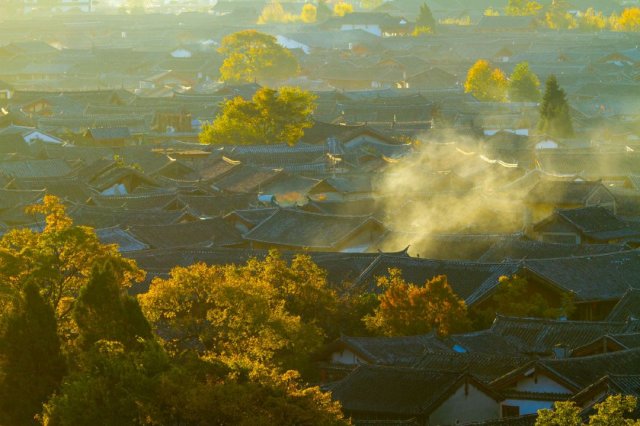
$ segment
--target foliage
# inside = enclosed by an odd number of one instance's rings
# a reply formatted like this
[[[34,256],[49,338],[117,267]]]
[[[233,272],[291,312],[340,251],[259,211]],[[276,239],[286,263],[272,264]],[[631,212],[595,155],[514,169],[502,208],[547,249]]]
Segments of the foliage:
[[[540,108],[540,120],[538,124],[538,130],[552,137],[571,137],[573,134],[573,127],[565,92],[560,88],[554,75],[552,75],[547,79],[545,91]]]
[[[518,276],[509,277],[503,276],[499,280],[499,284],[496,291],[491,298],[491,307],[484,312],[477,314],[482,318],[475,321],[483,326],[494,319],[496,313],[507,316],[524,317],[550,318],[555,319],[568,316],[573,312],[574,308],[572,299],[568,298],[563,299],[563,304],[559,307],[551,307],[548,302],[525,278]]]
[[[317,11],[317,20],[319,21],[323,21],[331,17],[332,13],[332,12],[331,8],[327,5],[327,1],[325,0],[317,0],[317,7],[316,5]]]
[[[310,3],[306,3],[303,7],[300,18],[301,18],[302,22],[307,23],[312,23],[316,22],[317,16],[317,7]]]
[[[341,0],[337,2],[334,6],[333,13],[335,16],[339,16],[341,17],[347,15],[345,14],[353,13],[353,7],[351,4]]]
[[[465,82],[465,93],[470,93],[479,100],[484,101],[494,101],[503,102],[506,100],[507,86],[507,79],[503,72],[498,68],[492,68],[488,61],[484,60],[478,60],[469,70],[467,74],[467,78]]]
[[[374,9],[378,7],[382,4],[383,4],[383,0],[361,0],[360,4],[362,8],[367,9]]]
[[[431,10],[425,1],[420,7],[419,14],[416,20],[415,24],[416,28],[426,28],[430,29],[430,32],[435,32],[436,28],[436,21],[433,15]]]
[[[108,426],[146,424],[145,415],[156,394],[155,378],[161,373],[169,369],[169,359],[159,346],[153,342],[146,342],[143,351],[129,351],[119,342],[100,340],[83,356],[81,368],[67,378],[59,393],[44,406],[43,423],[49,426],[94,425],[98,424]]]
[[[568,11],[569,7],[565,0],[553,0],[551,5],[545,16],[547,26],[551,29],[575,29],[578,25],[576,19]]]
[[[534,16],[538,14],[542,8],[542,6],[539,2],[535,1],[521,0],[509,0],[507,5],[505,8],[505,14],[508,16]]]
[[[554,402],[554,410],[546,409],[539,410],[535,425],[538,426],[582,426],[581,412],[580,408],[572,401],[562,401],[560,402]]]
[[[635,409],[637,402],[637,398],[630,395],[610,395],[602,402],[594,405],[596,413],[591,415],[587,424],[593,426],[640,426],[640,420],[625,419],[625,415],[632,413]],[[584,424],[581,417],[581,409],[572,401],[556,402],[553,410],[547,409],[539,410],[536,422],[536,426],[580,426]]]
[[[110,261],[102,265],[95,265],[88,283],[80,292],[75,305],[73,315],[79,330],[78,342],[79,346],[89,350],[98,340],[118,341],[128,350],[136,347],[139,343],[139,339],[151,339],[151,329],[141,310],[137,300],[124,293],[122,289],[122,277]]]
[[[620,16],[614,23],[614,27],[617,31],[636,32],[640,31],[640,7],[631,7],[623,10]]]
[[[607,25],[607,22],[602,13],[603,12],[597,12],[592,8],[588,8],[579,18],[577,22],[577,28],[584,31],[599,31],[605,29]]]
[[[271,253],[264,261],[251,260],[244,265],[207,266],[199,263],[186,268],[174,268],[168,280],[157,278],[152,282],[150,290],[140,298],[143,310],[152,323],[165,330],[172,337],[170,348],[198,347],[201,353],[249,364],[256,363],[273,367],[294,368],[306,367],[308,356],[322,344],[322,325],[331,318],[335,296],[326,286],[323,274],[304,257],[297,257],[288,267],[275,253]]]
[[[23,289],[19,304],[7,319],[6,330],[0,339],[0,402],[0,423],[8,425],[23,425],[34,424],[34,416],[41,412],[42,405],[59,386],[66,370],[65,362],[60,349],[60,343],[57,333],[56,319],[52,309],[45,301],[39,293],[38,287],[33,283],[28,283]]]
[[[446,276],[438,276],[428,281],[421,287],[408,283],[402,278],[400,270],[396,269],[389,269],[389,276],[378,277],[378,286],[384,290],[378,297],[380,304],[373,314],[364,318],[366,326],[371,330],[389,336],[424,334],[435,330],[441,337],[454,333],[465,331],[470,327],[465,304],[453,291],[447,282]]]
[[[245,30],[228,35],[224,38],[218,51],[225,57],[224,61],[220,69],[221,79],[226,82],[239,83],[258,81],[269,81],[286,79],[298,73],[298,62],[291,52],[278,44],[273,36],[252,30]]]
[[[66,215],[65,207],[57,197],[46,195],[40,205],[31,206],[26,210],[33,215],[45,215],[45,227],[41,233],[28,229],[16,229],[5,234],[0,241],[0,278],[8,287],[8,293],[16,295],[27,282],[35,282],[45,300],[53,308],[58,320],[66,321],[73,308],[74,300],[82,286],[87,283],[94,264],[110,260],[122,276],[121,284],[126,288],[133,282],[144,279],[144,272],[139,269],[134,261],[121,256],[116,245],[105,245],[100,242],[92,228],[74,225],[70,217]]]
[[[240,97],[227,101],[221,112],[213,123],[204,125],[200,138],[201,143],[265,144],[287,143],[293,145],[303,136],[304,130],[312,125],[311,115],[315,107],[313,102],[314,96],[297,88],[290,88],[284,87],[277,91],[267,88],[259,89],[250,102]]]
[[[468,14],[464,16],[456,18],[449,17],[449,18],[440,19],[440,23],[444,25],[448,25],[467,26],[471,25],[471,18]]]
[[[540,84],[538,77],[531,71],[527,62],[522,62],[517,64],[509,80],[509,97],[511,101],[518,102],[537,102],[541,96],[539,88]]]
[[[419,26],[415,26],[411,36],[413,36],[417,37],[425,35],[433,34],[433,31],[431,27]]]
[[[500,12],[499,11],[494,9],[491,7],[488,8],[483,11],[483,16],[500,16]]]
[[[296,19],[296,17],[289,13],[285,12],[282,6],[279,2],[275,0],[265,6],[262,11],[257,23],[259,24],[276,23],[285,23],[294,22]]]

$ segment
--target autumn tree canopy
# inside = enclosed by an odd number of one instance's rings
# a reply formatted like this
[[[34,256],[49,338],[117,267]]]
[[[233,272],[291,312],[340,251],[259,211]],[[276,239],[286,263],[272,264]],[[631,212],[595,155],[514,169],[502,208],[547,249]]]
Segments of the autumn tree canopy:
[[[402,277],[399,269],[390,269],[388,276],[378,277],[378,285],[384,292],[378,296],[379,306],[373,314],[363,318],[368,328],[383,335],[391,336],[424,334],[433,331],[442,336],[465,331],[469,328],[466,305],[453,291],[449,285],[446,276],[438,276],[426,282],[424,286],[419,286],[406,282]]]
[[[245,30],[228,35],[224,38],[218,50],[225,58],[220,70],[221,79],[226,82],[233,83],[242,83],[253,82],[266,83],[284,80],[297,74],[299,68],[297,60],[289,50],[279,45],[273,36],[253,30]]]
[[[467,74],[467,78],[464,85],[465,93],[471,93],[477,100],[484,101],[505,102],[507,98],[507,92],[508,82],[504,72],[498,68],[494,68],[485,60],[478,60],[469,70]]]
[[[584,425],[597,426],[640,426],[640,420],[633,420],[625,417],[634,412],[637,402],[637,398],[630,395],[619,395],[609,395],[604,401],[594,405],[595,413],[589,416],[588,422],[584,423],[582,417],[582,409],[572,401],[555,402],[553,409],[545,409],[539,410],[535,425],[538,426],[580,426]]]
[[[312,114],[315,108],[314,97],[311,93],[295,88],[283,87],[277,91],[269,88],[260,88],[251,100],[247,100],[237,97],[226,102],[221,112],[212,124],[204,124],[200,137],[200,142],[207,144],[268,144],[287,143],[293,146],[304,134],[304,129],[312,127]]]

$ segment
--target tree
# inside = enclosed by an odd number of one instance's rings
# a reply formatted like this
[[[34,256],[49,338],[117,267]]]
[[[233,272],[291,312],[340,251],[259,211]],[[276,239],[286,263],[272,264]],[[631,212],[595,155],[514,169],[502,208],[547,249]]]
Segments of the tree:
[[[316,22],[317,16],[317,7],[310,3],[306,3],[303,7],[302,11],[301,12],[301,18],[302,22],[307,23],[312,23]]]
[[[483,11],[483,16],[500,16],[500,12],[499,11],[494,9],[491,7],[488,8]]]
[[[258,90],[250,102],[240,97],[227,101],[221,112],[213,123],[204,125],[200,136],[200,143],[267,144],[287,143],[293,146],[304,134],[304,129],[312,126],[312,113],[315,108],[313,95],[300,89],[283,87],[278,91],[267,88],[262,88]]]
[[[420,7],[419,14],[417,18],[415,23],[416,29],[421,28],[424,32],[431,33],[435,32],[436,28],[436,21],[429,7],[425,1]]]
[[[469,69],[465,85],[465,93],[470,93],[479,100],[484,101],[496,101],[503,102],[506,98],[507,80],[502,71],[497,68],[493,69],[487,60],[479,60]]]
[[[535,425],[538,426],[582,426],[581,409],[572,401],[562,401],[560,402],[554,402],[554,410],[546,409],[539,410]]]
[[[509,0],[507,5],[505,8],[505,14],[508,16],[534,16],[538,14],[542,8],[542,6],[539,2],[535,1],[519,0]]]
[[[298,72],[298,62],[291,52],[278,44],[273,36],[252,30],[245,30],[228,35],[222,41],[219,51],[225,58],[220,69],[221,79],[226,82],[237,83],[269,81],[276,81],[290,78]]]
[[[546,20],[547,26],[551,29],[573,29],[577,27],[576,19],[568,12],[569,6],[565,0],[552,0],[550,7],[546,14]]]
[[[340,17],[347,15],[345,14],[353,13],[353,6],[349,3],[343,2],[345,1],[341,0],[334,5],[333,14]]]
[[[619,31],[636,32],[640,31],[640,7],[633,7],[629,8],[625,8],[615,23],[614,28]]]
[[[509,97],[511,101],[518,102],[537,102],[541,96],[539,88],[540,84],[538,77],[531,71],[527,62],[520,62],[514,69],[509,82]]]
[[[367,9],[374,9],[380,6],[383,2],[383,0],[361,0],[360,4],[362,8]]]
[[[73,309],[75,298],[82,287],[87,283],[94,264],[110,260],[122,275],[122,285],[127,288],[131,283],[144,279],[144,272],[139,269],[134,261],[123,257],[119,252],[116,245],[105,245],[100,242],[92,228],[74,225],[71,219],[66,213],[65,207],[57,197],[46,195],[41,204],[31,206],[26,210],[32,214],[45,216],[45,227],[41,233],[28,229],[16,229],[5,234],[0,241],[0,279],[8,285],[7,290],[14,295],[18,294],[27,282],[34,282],[38,287],[43,297],[56,313],[59,327],[65,328],[69,326],[67,322]]]
[[[523,277],[515,275],[511,277],[504,276],[500,277],[498,286],[495,292],[490,299],[490,307],[482,312],[474,312],[476,325],[481,328],[486,326],[494,320],[496,313],[507,316],[524,317],[550,318],[555,319],[568,316],[572,313],[574,308],[573,301],[570,297],[563,298],[562,305],[558,307],[551,306],[547,300]]]
[[[465,304],[453,291],[449,285],[445,276],[438,276],[426,282],[423,287],[408,283],[402,278],[400,270],[396,269],[389,269],[389,276],[378,277],[378,286],[383,289],[383,293],[378,296],[379,306],[373,314],[364,318],[365,323],[369,329],[388,336],[409,335],[422,334],[435,331],[441,336],[446,336],[450,334],[465,331],[470,327]]]
[[[581,408],[576,405],[574,401],[554,402],[554,410],[546,409],[539,410],[535,425],[538,426],[581,426],[585,424],[592,426],[640,426],[640,420],[634,420],[625,418],[625,416],[634,412],[637,402],[637,398],[630,395],[609,395],[605,400],[595,405],[595,414],[590,415],[588,423],[583,423],[581,416]]]
[[[580,17],[577,22],[578,28],[583,31],[600,31],[605,29],[607,24],[606,20],[601,12],[597,12],[592,8],[588,8]]]
[[[41,412],[42,405],[59,386],[66,371],[65,361],[61,353],[55,316],[50,305],[45,302],[34,283],[28,283],[24,288],[19,303],[7,320],[6,330],[0,340],[0,423],[8,425],[22,425],[35,424],[34,417]]]
[[[137,300],[123,293],[122,278],[110,261],[102,265],[95,265],[88,283],[81,291],[77,299],[73,313],[79,332],[78,341],[81,348],[89,349],[99,340],[117,341],[124,345],[125,349],[129,350],[138,346],[140,339],[148,339],[152,338],[150,325],[143,315]]]
[[[323,21],[331,17],[332,13],[332,11],[325,0],[318,0],[317,3],[317,20],[319,21]]]
[[[552,75],[547,79],[545,91],[540,108],[540,120],[538,126],[539,131],[553,137],[565,138],[573,136],[573,127],[565,92],[560,88],[554,75]]]
[[[199,353],[208,357],[218,357],[228,362],[252,365],[263,365],[272,368],[299,369],[307,367],[310,354],[318,348],[323,342],[321,329],[312,323],[305,323],[300,317],[287,311],[286,302],[271,282],[271,277],[255,274],[255,266],[226,265],[222,266],[207,266],[203,264],[196,264],[186,268],[177,267],[173,269],[168,279],[155,278],[148,292],[140,298],[143,311],[156,327],[161,328],[165,334],[173,337],[167,341],[170,349],[198,348]]]
[[[289,13],[285,12],[283,7],[279,2],[275,0],[265,6],[262,11],[257,23],[259,24],[274,23],[286,23],[294,21],[295,17]]]

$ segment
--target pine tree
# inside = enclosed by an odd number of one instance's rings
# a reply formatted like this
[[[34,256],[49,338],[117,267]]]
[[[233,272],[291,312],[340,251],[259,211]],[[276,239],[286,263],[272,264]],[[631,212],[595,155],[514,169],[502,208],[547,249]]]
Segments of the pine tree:
[[[101,267],[95,266],[88,284],[83,288],[78,297],[74,311],[74,318],[78,326],[79,334],[79,345],[83,348],[88,349],[96,342],[100,340],[118,341],[129,349],[137,347],[139,338],[147,339],[151,337],[151,328],[143,314],[137,300],[122,292],[119,277],[111,263],[107,262]]]
[[[65,362],[60,350],[60,342],[58,337],[56,320],[52,309],[41,296],[36,285],[31,282],[24,287],[22,299],[16,309],[7,320],[6,330],[0,341],[0,358],[3,374],[0,378],[0,425],[22,425],[35,424],[34,416],[42,411],[42,405],[59,386],[66,371]]]
[[[538,125],[539,131],[553,137],[559,137],[561,138],[570,137],[574,134],[572,122],[569,112],[569,108],[564,90],[560,88],[554,75],[551,75],[547,80],[546,87],[540,109],[540,121]]]
[[[419,15],[417,19],[415,24],[416,28],[428,28],[431,32],[435,32],[436,26],[436,22],[430,9],[425,1],[420,7]]]

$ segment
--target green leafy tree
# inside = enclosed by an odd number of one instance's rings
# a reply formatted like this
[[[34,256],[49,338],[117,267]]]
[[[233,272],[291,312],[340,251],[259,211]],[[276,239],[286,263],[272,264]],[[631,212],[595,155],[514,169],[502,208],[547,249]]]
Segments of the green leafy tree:
[[[574,136],[573,127],[565,92],[560,88],[554,75],[552,75],[547,79],[545,91],[540,108],[540,120],[538,124],[539,131],[553,137],[559,137],[561,138]]]
[[[61,353],[55,316],[51,307],[41,296],[36,285],[29,282],[24,288],[22,295],[15,308],[7,318],[6,330],[0,339],[0,423],[6,425],[24,425],[35,424],[35,416],[41,412],[42,405],[59,386],[66,371],[65,361]]]
[[[299,66],[297,60],[289,50],[279,45],[273,36],[252,30],[245,30],[228,35],[224,38],[218,51],[225,57],[224,61],[220,69],[221,79],[226,82],[236,83],[255,82],[267,82],[284,80],[297,74]]]
[[[435,32],[436,28],[436,21],[429,7],[425,1],[420,7],[419,14],[417,18],[415,23],[416,29],[420,28],[425,32],[431,33]]]
[[[378,277],[378,286],[383,289],[383,293],[379,295],[379,306],[373,314],[364,318],[366,326],[371,330],[387,336],[410,335],[422,334],[435,331],[442,337],[454,333],[466,331],[469,327],[470,323],[468,319],[466,305],[453,291],[449,285],[445,276],[438,276],[428,281],[422,287],[407,283],[402,277],[399,269],[389,269],[389,276]]]
[[[640,420],[635,420],[624,417],[634,412],[637,402],[637,398],[630,395],[610,395],[602,402],[595,405],[595,414],[590,415],[588,423],[583,423],[581,415],[581,408],[576,405],[574,401],[556,402],[553,410],[547,409],[539,410],[535,425],[538,426],[580,426],[584,425],[597,426],[640,426]]]
[[[73,315],[79,331],[78,342],[80,347],[89,349],[99,340],[117,341],[123,344],[126,349],[134,349],[139,343],[139,339],[151,339],[151,327],[143,315],[137,300],[129,296],[123,291],[122,278],[110,261],[102,265],[95,265],[88,283],[81,291],[76,302]]]
[[[562,305],[558,307],[552,307],[549,303],[524,277],[516,276],[509,277],[501,276],[496,291],[490,299],[490,307],[481,312],[474,312],[475,327],[479,328],[483,328],[489,325],[494,319],[496,313],[507,316],[524,317],[551,318],[554,319],[570,315],[574,309],[573,300],[569,297],[563,298]]]
[[[235,144],[268,144],[287,143],[293,146],[304,134],[304,129],[312,126],[312,113],[315,108],[313,95],[300,89],[283,87],[278,91],[267,88],[261,88],[254,96],[252,100],[248,101],[240,97],[227,101],[221,112],[213,123],[205,125],[200,135],[200,142],[208,144],[230,143]]]
[[[327,1],[323,0],[318,0],[316,4],[317,6],[317,20],[319,21],[323,21],[331,17],[332,13],[332,12],[331,8],[327,5]]]
[[[469,70],[467,74],[467,78],[465,82],[465,93],[471,93],[477,99],[483,101],[495,101],[502,102],[506,100],[507,88],[507,79],[503,72],[498,68],[492,68],[488,61],[484,60],[478,60]]]
[[[100,340],[90,350],[82,355],[79,368],[68,377],[59,392],[45,404],[43,415],[43,424],[51,426],[93,425],[112,426],[154,424],[148,421],[150,412],[158,391],[158,381],[161,374],[169,370],[170,366],[169,359],[162,349],[152,341],[147,341],[143,349],[138,351],[129,351],[119,342]]]
[[[539,88],[540,84],[538,77],[531,71],[527,62],[522,62],[517,64],[509,80],[509,97],[511,101],[518,102],[537,102],[541,96]]]

